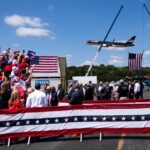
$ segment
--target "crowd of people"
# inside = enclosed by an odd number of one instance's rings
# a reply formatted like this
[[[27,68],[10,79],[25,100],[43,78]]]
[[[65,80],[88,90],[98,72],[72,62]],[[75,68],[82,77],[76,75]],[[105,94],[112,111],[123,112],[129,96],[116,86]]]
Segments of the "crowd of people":
[[[116,100],[133,99],[137,99],[141,98],[142,100],[143,96],[143,92],[144,86],[141,80],[137,80],[133,81],[129,80],[129,81],[125,83],[123,79],[122,79],[118,82],[114,82],[110,85],[107,81],[105,84],[105,86],[104,86],[102,81],[101,80],[97,91],[98,94],[97,99],[100,100]]]
[[[83,85],[78,83],[74,84],[69,84],[67,94],[67,98],[60,83],[57,88],[49,85],[45,85],[44,90],[45,91],[41,91],[41,84],[36,84],[34,90],[30,86],[30,80],[31,82],[33,68],[30,63],[31,59],[30,55],[27,53],[25,56],[25,51],[21,52],[19,51],[15,51],[12,53],[10,49],[4,50],[0,58],[0,109],[14,109],[24,107],[33,107],[54,106],[58,106],[58,100],[68,99],[71,105],[80,104],[85,100],[110,100],[115,99],[113,100],[124,99],[134,99],[143,98],[143,85],[141,81],[137,80],[133,82],[129,81],[126,85],[122,79],[121,79],[119,83],[115,82],[110,86],[109,82],[105,82],[105,85],[101,80],[96,88],[90,80],[89,83]]]
[[[33,68],[30,63],[31,61],[31,55],[28,54],[30,53],[25,54],[25,51],[16,51],[12,52],[9,47],[7,50],[3,51],[1,55],[0,56],[0,109],[17,109],[15,108],[25,107],[26,100],[28,95],[28,91],[32,90],[31,89],[30,87],[30,83],[31,81]]]
[[[78,83],[73,86],[73,84],[70,84],[68,92],[68,99],[70,100],[70,104],[81,104],[83,100],[115,100],[132,99],[136,99],[143,98],[143,92],[144,86],[141,80],[129,81],[125,83],[123,79],[122,79],[118,82],[114,82],[110,84],[111,83],[107,82],[103,83],[103,81],[100,81],[98,85],[99,86],[94,86],[90,80],[89,83],[84,85]],[[78,100],[75,100],[76,99]]]

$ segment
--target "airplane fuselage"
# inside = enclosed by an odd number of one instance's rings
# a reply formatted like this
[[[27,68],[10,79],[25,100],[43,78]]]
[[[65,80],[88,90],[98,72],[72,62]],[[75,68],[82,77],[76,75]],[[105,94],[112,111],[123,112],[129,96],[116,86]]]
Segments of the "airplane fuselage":
[[[112,42],[107,41],[105,42],[104,43],[101,41],[89,40],[91,41],[87,41],[87,44],[92,45],[97,45],[101,46],[102,45],[102,47],[127,47],[134,46],[133,42],[132,44],[130,43],[127,43],[115,42],[110,41]],[[103,45],[101,44],[103,43]]]

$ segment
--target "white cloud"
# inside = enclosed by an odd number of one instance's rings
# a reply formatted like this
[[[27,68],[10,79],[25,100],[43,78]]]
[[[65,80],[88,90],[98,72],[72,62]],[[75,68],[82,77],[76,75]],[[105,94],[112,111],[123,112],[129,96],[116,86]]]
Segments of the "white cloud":
[[[142,67],[150,67],[150,63],[149,58],[148,60],[144,60],[142,64]]]
[[[148,51],[144,51],[143,56],[144,57],[150,56],[150,50]]]
[[[40,36],[38,37],[43,36],[49,36],[53,33],[50,31],[45,29],[39,28],[30,28],[20,27],[16,29],[16,34],[19,36],[25,37],[28,36]]]
[[[128,48],[126,47],[103,47],[100,49],[108,50],[121,51],[126,50]],[[96,47],[97,49],[98,50],[100,46],[94,45],[90,45]]]
[[[120,65],[124,63],[123,58],[124,57],[112,56],[111,57],[109,61],[109,64],[112,65]]]
[[[12,46],[17,47],[19,47],[21,45],[17,43],[13,43]]]
[[[52,32],[50,32],[50,38],[51,40],[55,40],[56,38],[55,34]]]
[[[48,23],[43,23],[40,18],[36,17],[21,16],[16,14],[8,16],[7,15],[4,19],[4,22],[9,25],[12,26],[17,27],[16,30],[17,37],[18,36],[24,37],[31,36],[38,36],[36,37],[45,36],[49,36],[49,38],[53,40],[54,39],[56,38],[55,34],[50,30],[45,29],[42,27],[49,25]]]
[[[70,54],[66,54],[67,63],[68,63],[72,62],[70,60],[73,56]]]
[[[150,67],[150,62],[149,63],[145,63],[141,66],[144,67]]]
[[[79,66],[87,65],[91,65],[93,63],[93,65],[100,65],[96,62],[94,62],[94,63],[91,61],[88,60],[86,61],[82,64]]]
[[[36,17],[21,16],[19,15],[13,14],[15,15],[7,16],[5,17],[4,20],[5,23],[12,26],[18,26],[16,27],[21,26],[26,26],[26,25],[34,27],[41,27],[46,26],[49,24],[47,23],[42,23],[40,18]]]

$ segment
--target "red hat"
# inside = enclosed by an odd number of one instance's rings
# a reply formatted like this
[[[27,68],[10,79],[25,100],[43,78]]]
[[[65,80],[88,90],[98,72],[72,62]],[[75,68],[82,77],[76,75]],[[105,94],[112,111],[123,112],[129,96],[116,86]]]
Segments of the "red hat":
[[[5,67],[5,71],[8,70],[8,71],[12,71],[12,66],[10,65],[6,65]]]
[[[23,75],[20,75],[19,78],[22,79],[23,79]]]
[[[27,64],[23,62],[19,64],[19,67],[20,69],[28,67],[27,66]]]
[[[14,56],[18,56],[20,52],[21,51],[14,51]]]
[[[27,60],[28,59],[24,57],[22,60],[22,62],[26,62]]]
[[[20,74],[20,70],[17,70],[13,73],[17,76]]]

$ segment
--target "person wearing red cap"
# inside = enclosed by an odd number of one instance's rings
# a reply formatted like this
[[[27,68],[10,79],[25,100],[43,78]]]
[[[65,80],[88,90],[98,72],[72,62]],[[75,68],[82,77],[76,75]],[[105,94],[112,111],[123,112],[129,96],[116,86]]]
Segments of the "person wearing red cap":
[[[27,62],[26,64],[27,58],[23,57],[25,58],[23,58],[21,63],[19,63],[19,67],[20,69],[28,67],[28,66]]]
[[[19,56],[20,51],[14,51],[14,58]]]
[[[12,71],[12,60],[10,58],[7,63],[7,65],[6,65],[4,70],[6,71],[7,70],[8,71]]]

